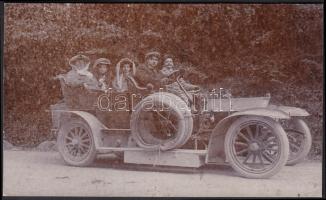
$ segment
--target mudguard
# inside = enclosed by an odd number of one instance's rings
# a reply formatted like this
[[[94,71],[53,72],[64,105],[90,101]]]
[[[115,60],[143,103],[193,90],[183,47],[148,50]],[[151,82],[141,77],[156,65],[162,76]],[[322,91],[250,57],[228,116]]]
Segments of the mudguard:
[[[273,105],[269,105],[266,107],[273,110],[277,110],[282,111],[286,113],[290,116],[296,116],[305,117],[310,115],[307,111],[301,108],[286,106],[279,106]]]
[[[208,148],[208,152],[206,156],[206,163],[212,163],[223,164],[225,163],[224,144],[224,138],[226,133],[232,122],[240,116],[245,116],[254,115],[262,117],[266,117],[274,119],[290,119],[290,115],[287,113],[281,110],[272,109],[272,108],[267,107],[265,108],[257,108],[249,109],[233,113],[219,122],[212,131],[212,133],[209,142]]]
[[[103,146],[102,137],[102,130],[104,130],[109,129],[104,125],[93,115],[87,112],[83,111],[62,111],[60,112],[73,114],[81,118],[87,123],[91,130],[94,137],[94,141],[95,145],[96,148],[101,147]]]

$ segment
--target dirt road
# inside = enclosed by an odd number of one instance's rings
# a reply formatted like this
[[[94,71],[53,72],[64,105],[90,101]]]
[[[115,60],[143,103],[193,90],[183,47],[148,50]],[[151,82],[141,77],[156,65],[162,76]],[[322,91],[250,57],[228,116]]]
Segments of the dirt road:
[[[270,179],[260,180],[249,179],[238,177],[236,173],[229,167],[222,167],[210,166],[195,170],[176,171],[169,168],[165,169],[154,170],[152,166],[147,166],[123,165],[107,159],[100,159],[92,166],[87,168],[71,167],[64,164],[57,152],[13,151],[4,151],[3,170],[4,168],[4,193],[9,196],[13,195],[60,196],[182,196],[186,197],[193,196],[212,196],[216,197],[237,196],[243,197],[248,196],[299,196],[303,197],[308,196],[321,196],[322,190],[322,164],[319,162],[306,162],[291,167],[287,166],[282,169],[282,171]]]

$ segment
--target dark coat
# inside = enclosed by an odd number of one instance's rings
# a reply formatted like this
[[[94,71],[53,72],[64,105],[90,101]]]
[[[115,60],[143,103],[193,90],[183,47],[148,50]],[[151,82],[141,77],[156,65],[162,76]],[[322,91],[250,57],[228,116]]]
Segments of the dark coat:
[[[137,81],[141,86],[145,86],[149,83],[153,84],[155,89],[157,89],[161,87],[161,79],[164,77],[162,73],[158,70],[149,68],[145,64],[141,64],[137,69],[135,77]]]

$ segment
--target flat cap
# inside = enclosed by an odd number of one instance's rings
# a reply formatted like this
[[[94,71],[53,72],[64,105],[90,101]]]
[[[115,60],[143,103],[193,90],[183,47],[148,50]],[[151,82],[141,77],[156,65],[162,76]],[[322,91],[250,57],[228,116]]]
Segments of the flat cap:
[[[156,51],[152,51],[145,54],[145,59],[149,59],[147,58],[154,56],[160,58],[160,53]]]
[[[111,63],[111,61],[109,59],[105,58],[100,58],[96,60],[93,65],[93,68],[96,68],[98,66],[96,65],[103,64],[110,65]]]

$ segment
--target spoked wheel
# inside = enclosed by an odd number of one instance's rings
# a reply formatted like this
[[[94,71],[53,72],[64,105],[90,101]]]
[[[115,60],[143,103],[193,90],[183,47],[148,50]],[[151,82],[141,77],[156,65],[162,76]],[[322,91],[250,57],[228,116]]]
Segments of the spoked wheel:
[[[84,121],[80,120],[73,120],[65,123],[61,128],[58,137],[58,149],[65,162],[71,165],[78,166],[87,166],[91,164],[94,160],[96,156],[96,151],[93,136],[89,127]]]
[[[288,137],[290,147],[290,151],[289,158],[287,162],[287,165],[294,165],[302,161],[308,154],[310,150],[312,143],[312,139],[310,131],[308,127],[304,121],[300,119],[295,119],[290,122],[289,129],[285,129],[286,132]]]
[[[141,127],[140,135],[146,143],[159,144],[165,142],[170,141],[176,138],[179,126],[178,117],[175,111],[163,108],[159,105],[154,105],[152,110],[147,110],[143,107],[139,117],[140,129]]]
[[[249,178],[267,178],[272,176],[281,170],[281,169],[285,164],[288,158],[289,148],[288,140],[285,132],[282,128],[281,125],[270,119],[259,117],[249,116],[251,117],[242,117],[238,119],[232,124],[227,133],[225,140],[225,152],[227,160],[234,169],[243,176]]]

